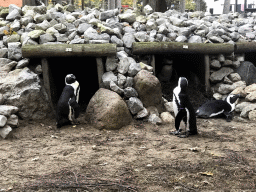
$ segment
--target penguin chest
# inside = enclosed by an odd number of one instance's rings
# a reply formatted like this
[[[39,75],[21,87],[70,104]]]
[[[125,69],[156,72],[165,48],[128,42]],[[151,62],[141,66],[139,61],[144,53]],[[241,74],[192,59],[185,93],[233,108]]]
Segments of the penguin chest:
[[[179,107],[180,105],[180,101],[179,97],[180,89],[181,88],[177,87],[173,90],[173,108],[175,116],[177,116]]]

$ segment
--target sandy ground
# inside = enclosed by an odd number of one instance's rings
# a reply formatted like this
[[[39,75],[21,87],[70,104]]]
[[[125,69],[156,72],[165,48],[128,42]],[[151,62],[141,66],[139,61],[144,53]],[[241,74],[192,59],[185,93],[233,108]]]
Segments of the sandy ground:
[[[169,134],[169,130],[174,130],[174,125],[164,125],[158,126],[138,121],[119,130],[113,131],[95,129],[84,121],[85,117],[80,117],[81,124],[76,126],[65,126],[59,130],[55,128],[54,120],[49,119],[38,122],[20,121],[20,125],[7,140],[0,139],[0,191],[110,191],[150,191],[154,192],[175,191],[255,191],[256,179],[256,157],[255,153],[256,147],[256,140],[255,136],[256,122],[242,121],[235,117],[232,122],[227,122],[223,119],[197,119],[199,134],[188,138],[179,138]]]

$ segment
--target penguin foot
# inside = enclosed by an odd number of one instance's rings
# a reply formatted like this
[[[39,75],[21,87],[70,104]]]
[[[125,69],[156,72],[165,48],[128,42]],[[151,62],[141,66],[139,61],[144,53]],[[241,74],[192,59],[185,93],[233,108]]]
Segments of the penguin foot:
[[[190,133],[189,135],[189,132],[184,132],[186,133],[180,134],[177,136],[180,138],[185,138],[189,137]]]
[[[77,120],[73,120],[72,123],[72,125],[79,125],[81,123]]]
[[[170,134],[175,135],[179,135],[182,131],[182,129],[177,130],[179,131],[170,131]]]

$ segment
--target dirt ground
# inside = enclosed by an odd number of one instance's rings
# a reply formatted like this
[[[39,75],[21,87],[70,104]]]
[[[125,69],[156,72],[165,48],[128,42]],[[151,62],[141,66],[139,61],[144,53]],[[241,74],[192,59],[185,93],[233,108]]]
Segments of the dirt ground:
[[[174,129],[174,125],[162,125],[158,126],[135,120],[133,124],[116,131],[98,130],[87,124],[84,116],[79,117],[81,124],[76,126],[65,126],[59,130],[55,128],[54,120],[48,119],[37,122],[20,121],[20,127],[15,129],[8,139],[0,139],[0,191],[72,191],[76,192],[83,191],[141,191],[145,192],[186,191],[255,191],[256,179],[256,130],[256,122],[241,120],[236,116],[232,122],[227,122],[223,119],[197,119],[199,134],[188,138],[179,138],[168,133]]]

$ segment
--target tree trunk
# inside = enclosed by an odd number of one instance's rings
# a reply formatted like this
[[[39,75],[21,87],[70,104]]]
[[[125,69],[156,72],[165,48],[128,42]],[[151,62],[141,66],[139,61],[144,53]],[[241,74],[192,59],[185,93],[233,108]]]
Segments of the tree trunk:
[[[223,14],[228,14],[230,10],[230,0],[224,0]]]
[[[196,11],[201,11],[200,4],[201,4],[201,0],[196,0]]]
[[[115,8],[115,0],[108,0],[108,10],[116,9]]]
[[[185,12],[185,0],[181,0],[180,3],[180,12],[183,13]]]
[[[163,12],[167,11],[167,5],[165,0],[143,0],[143,6],[150,5],[152,8],[154,12]]]

